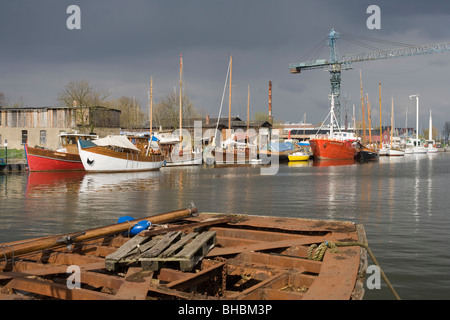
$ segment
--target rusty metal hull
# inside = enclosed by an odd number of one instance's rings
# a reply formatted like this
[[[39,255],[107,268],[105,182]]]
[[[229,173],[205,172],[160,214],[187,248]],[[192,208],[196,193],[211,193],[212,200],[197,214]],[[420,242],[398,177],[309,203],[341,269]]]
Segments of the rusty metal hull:
[[[0,260],[0,299],[66,299],[70,300],[97,299],[101,300],[120,299],[195,299],[266,300],[328,299],[339,300],[362,299],[364,292],[362,285],[367,264],[366,251],[358,246],[347,246],[325,251],[322,262],[308,259],[308,251],[312,245],[327,242],[366,242],[363,226],[354,223],[290,218],[216,214],[203,213],[193,217],[186,217],[160,228],[156,227],[142,232],[133,238],[120,235],[104,236],[27,254]],[[196,252],[192,270],[182,272],[176,260],[159,257],[157,268],[143,268],[142,258],[123,260],[110,258],[116,255],[128,244],[138,240],[141,245],[132,247],[140,252],[144,246],[143,237],[153,241],[166,238],[172,232],[182,236],[195,232],[207,232],[214,235],[214,245],[208,244],[208,249],[200,259]],[[80,276],[80,289],[70,289],[68,283],[73,275],[67,266],[79,266]],[[118,263],[111,268],[111,261]]]

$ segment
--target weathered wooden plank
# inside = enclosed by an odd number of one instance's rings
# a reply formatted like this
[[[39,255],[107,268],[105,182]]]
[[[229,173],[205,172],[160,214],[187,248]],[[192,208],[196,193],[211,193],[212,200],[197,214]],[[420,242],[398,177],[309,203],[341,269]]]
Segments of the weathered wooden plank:
[[[170,246],[172,242],[177,240],[181,235],[180,231],[176,232],[170,232],[165,235],[157,244],[150,249],[142,253],[141,256],[143,258],[150,258],[158,256],[164,250],[169,246]]]
[[[215,246],[215,239],[216,231],[208,231],[202,233],[196,237],[193,241],[183,248],[179,253],[173,257],[180,260],[180,266],[181,270],[185,271],[189,271]]]
[[[128,255],[140,245],[149,239],[148,237],[141,237],[136,235],[124,244],[117,250],[113,253],[109,255],[105,258],[105,264],[106,270],[111,271],[112,271],[116,270],[117,264],[119,261]]]
[[[162,253],[161,253],[160,257],[166,257],[174,255],[179,250],[190,240],[198,235],[198,233],[196,232],[192,232],[187,235],[183,236],[180,240],[171,246],[166,250]]]
[[[184,246],[182,250],[173,256],[164,255],[158,255],[156,254],[152,257],[146,252],[142,255],[140,259],[142,266],[145,270],[158,270],[164,263],[171,262],[177,263],[182,271],[190,271],[209,251],[215,244],[215,231],[206,231],[196,236],[191,242]]]
[[[166,248],[170,246],[173,241],[177,241],[181,236],[181,231],[174,231],[168,233],[155,245],[150,249],[141,254],[140,260],[143,270],[155,270],[159,268],[159,266],[152,258],[156,257],[162,253]]]

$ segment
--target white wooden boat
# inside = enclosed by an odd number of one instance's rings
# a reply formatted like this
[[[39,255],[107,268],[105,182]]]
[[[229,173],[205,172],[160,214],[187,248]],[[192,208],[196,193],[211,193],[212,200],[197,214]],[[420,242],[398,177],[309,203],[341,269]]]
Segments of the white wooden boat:
[[[94,142],[90,141],[78,141],[79,154],[86,172],[121,172],[144,171],[159,170],[164,164],[164,157],[160,154],[156,154],[150,153],[147,155],[145,150],[140,150],[125,136],[118,135],[114,136],[111,135],[104,138],[98,139]]]

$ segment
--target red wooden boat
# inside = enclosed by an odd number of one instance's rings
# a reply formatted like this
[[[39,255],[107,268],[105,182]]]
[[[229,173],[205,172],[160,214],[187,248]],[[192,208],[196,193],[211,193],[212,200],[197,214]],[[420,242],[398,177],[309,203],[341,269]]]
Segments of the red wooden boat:
[[[77,139],[90,140],[98,137],[95,135],[72,133],[68,134],[60,134],[60,140],[62,147],[56,150],[52,150],[40,148],[25,146],[26,157],[29,171],[65,171],[84,170],[84,168],[78,153],[77,143]]]

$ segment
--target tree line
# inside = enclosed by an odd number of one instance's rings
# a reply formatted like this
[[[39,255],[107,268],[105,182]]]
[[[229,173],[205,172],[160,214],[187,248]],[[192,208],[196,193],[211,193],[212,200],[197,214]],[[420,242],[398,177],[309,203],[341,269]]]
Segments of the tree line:
[[[75,81],[70,83],[58,94],[58,101],[62,106],[69,107],[74,107],[74,114],[76,122],[82,129],[88,129],[93,133],[93,122],[89,115],[99,107],[105,107],[121,111],[120,122],[122,129],[128,129],[139,128],[149,122],[149,116],[148,112],[144,112],[140,101],[133,97],[125,96],[113,99],[109,99],[109,93],[103,90],[95,88],[86,81]],[[178,127],[179,119],[179,99],[177,94],[174,92],[164,96],[158,101],[153,109],[153,126],[174,129]],[[185,96],[183,97],[182,118],[185,119],[201,116],[200,112],[194,108],[193,103]]]

